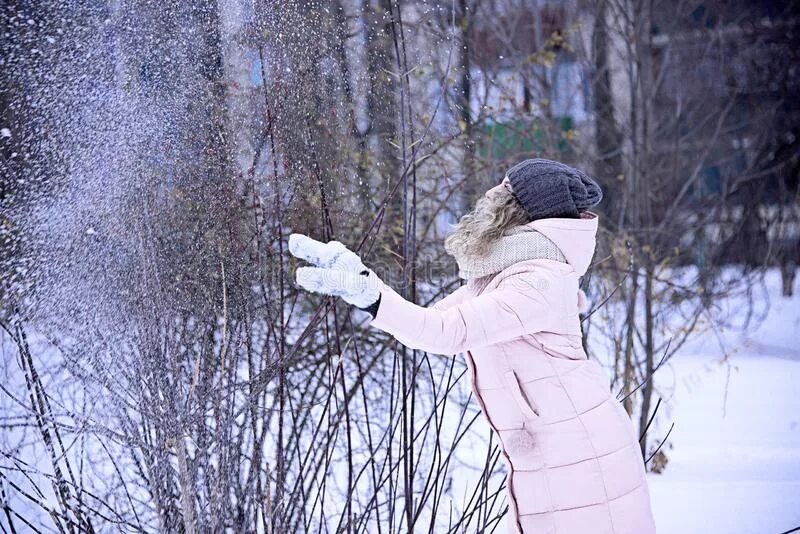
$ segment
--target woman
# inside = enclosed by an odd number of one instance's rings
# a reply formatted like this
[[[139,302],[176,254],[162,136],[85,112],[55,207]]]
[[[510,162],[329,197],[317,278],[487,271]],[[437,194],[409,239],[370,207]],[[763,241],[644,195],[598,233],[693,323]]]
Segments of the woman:
[[[289,239],[290,252],[317,265],[297,269],[298,285],[312,291],[337,296],[373,314],[371,325],[387,332],[409,348],[447,355],[464,352],[471,374],[473,390],[490,425],[499,438],[509,470],[508,487],[512,532],[528,534],[647,534],[655,531],[644,467],[635,430],[627,413],[610,393],[609,380],[597,362],[588,360],[582,346],[579,313],[585,310],[586,296],[579,288],[579,278],[586,273],[594,253],[598,215],[588,210],[599,203],[603,195],[597,183],[578,169],[547,159],[530,159],[510,168],[502,182],[488,191],[473,211],[463,217],[445,243],[446,250],[455,257],[466,284],[427,309],[406,301],[362,264],[358,256],[336,241],[324,244],[294,233]]]

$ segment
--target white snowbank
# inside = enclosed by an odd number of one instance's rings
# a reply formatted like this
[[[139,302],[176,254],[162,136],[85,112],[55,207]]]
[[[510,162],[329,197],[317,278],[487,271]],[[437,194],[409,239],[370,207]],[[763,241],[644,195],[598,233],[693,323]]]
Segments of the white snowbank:
[[[767,278],[767,293],[771,305],[764,322],[744,336],[734,331],[723,332],[721,340],[731,356],[725,361],[717,340],[707,336],[687,344],[656,377],[656,383],[673,394],[664,400],[667,410],[654,436],[658,441],[672,420],[676,424],[669,439],[675,447],[667,451],[669,462],[663,474],[649,474],[652,501],[660,534],[713,533],[737,534],[764,533],[781,533],[800,526],[800,394],[800,348],[797,343],[800,321],[800,294],[788,300],[780,296],[780,278],[774,270]],[[737,298],[723,304],[735,309]]]

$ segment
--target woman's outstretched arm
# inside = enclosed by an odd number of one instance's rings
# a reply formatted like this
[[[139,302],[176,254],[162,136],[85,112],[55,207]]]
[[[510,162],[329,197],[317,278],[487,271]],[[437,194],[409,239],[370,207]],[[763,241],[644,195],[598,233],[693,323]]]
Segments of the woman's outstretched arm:
[[[386,284],[381,284],[380,291],[381,301],[376,315],[369,324],[391,334],[408,348],[449,355],[472,349],[514,339],[525,334],[546,330],[556,329],[564,322],[563,307],[555,302],[548,289],[554,285],[544,274],[529,272],[509,277],[496,289],[473,298],[464,298],[465,287],[454,299],[462,298],[459,302],[453,303],[441,301],[433,306],[426,308],[407,301]]]

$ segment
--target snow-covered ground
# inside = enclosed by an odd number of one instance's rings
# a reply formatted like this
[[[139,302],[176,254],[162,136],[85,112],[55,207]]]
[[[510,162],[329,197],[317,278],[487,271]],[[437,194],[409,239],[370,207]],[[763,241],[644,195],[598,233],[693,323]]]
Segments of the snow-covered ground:
[[[670,421],[676,422],[670,438],[673,448],[667,450],[668,464],[663,474],[648,475],[659,534],[720,533],[730,534],[781,533],[800,526],[800,357],[800,293],[789,299],[781,298],[778,272],[771,272],[766,280],[770,306],[764,322],[744,336],[732,330],[717,336],[701,336],[681,349],[668,365],[657,373],[656,383],[672,395],[664,399],[667,417],[652,435],[659,440]],[[734,297],[725,306],[740,305]]]

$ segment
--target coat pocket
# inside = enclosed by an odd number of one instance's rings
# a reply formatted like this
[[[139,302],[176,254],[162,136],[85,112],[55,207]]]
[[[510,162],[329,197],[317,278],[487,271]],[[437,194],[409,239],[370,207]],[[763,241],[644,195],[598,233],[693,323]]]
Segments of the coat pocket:
[[[504,378],[505,377],[506,386],[510,392],[517,406],[521,412],[526,422],[536,425],[539,421],[539,415],[534,407],[530,403],[523,393],[517,375],[513,370],[510,369],[505,372]]]

